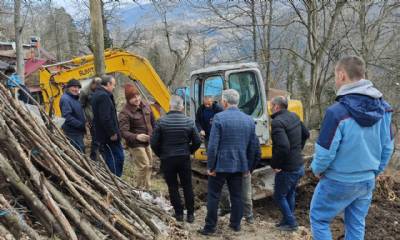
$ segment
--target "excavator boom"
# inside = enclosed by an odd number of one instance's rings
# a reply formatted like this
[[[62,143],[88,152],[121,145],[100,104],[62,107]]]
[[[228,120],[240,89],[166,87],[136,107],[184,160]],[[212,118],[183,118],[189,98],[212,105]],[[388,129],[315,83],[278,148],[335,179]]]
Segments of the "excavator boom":
[[[121,73],[127,76],[134,81],[138,81],[152,96],[161,109],[166,112],[169,110],[169,104],[170,94],[167,88],[153,68],[147,59],[123,50],[110,50],[105,52],[105,64],[106,68],[105,72],[108,74],[113,73]],[[40,84],[42,90],[44,103],[48,112],[53,109],[55,115],[60,116],[61,114],[59,107],[60,98],[63,92],[62,87],[71,79],[82,80],[91,78],[95,75],[94,66],[93,55],[86,55],[88,56],[78,57],[66,62],[56,65],[68,64],[76,65],[77,66],[67,70],[62,70],[52,74],[48,69],[48,67],[54,67],[55,65],[46,66],[39,72]],[[156,107],[152,106],[153,111],[157,119],[160,115],[160,111]]]

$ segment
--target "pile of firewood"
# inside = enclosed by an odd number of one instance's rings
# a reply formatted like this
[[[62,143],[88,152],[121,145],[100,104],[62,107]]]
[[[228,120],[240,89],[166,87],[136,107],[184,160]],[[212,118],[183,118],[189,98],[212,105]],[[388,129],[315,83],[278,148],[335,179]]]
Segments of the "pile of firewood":
[[[23,104],[13,98],[5,87],[0,83],[0,238],[5,236],[9,239],[91,239],[154,239],[163,234],[169,235],[172,231],[182,234],[166,211],[153,202],[143,199],[143,194],[110,173],[103,160],[94,162],[74,149],[64,135],[40,109],[44,123],[40,124],[33,115]]]

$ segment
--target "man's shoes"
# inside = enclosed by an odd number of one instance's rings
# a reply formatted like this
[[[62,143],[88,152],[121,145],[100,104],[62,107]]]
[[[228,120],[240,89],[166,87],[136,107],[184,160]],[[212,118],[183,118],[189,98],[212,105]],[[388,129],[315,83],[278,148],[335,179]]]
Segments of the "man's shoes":
[[[230,213],[232,211],[225,209],[220,209],[219,214],[220,217],[222,217]]]
[[[252,216],[248,217],[245,217],[245,221],[250,224],[254,224],[254,217]]]
[[[188,214],[187,217],[187,222],[189,223],[193,223],[195,219],[193,214]]]
[[[183,215],[179,215],[181,214],[177,215],[174,215],[174,216],[176,220],[176,221],[181,222],[185,221],[184,220],[184,219]]]
[[[214,234],[215,232],[215,230],[209,230],[202,228],[204,229],[199,229],[197,232],[202,235],[209,236]]]
[[[235,232],[240,232],[241,228],[240,226],[235,226],[237,227],[230,225],[228,226]]]
[[[281,222],[275,224],[275,228],[276,226],[277,228],[281,226],[286,225],[285,221],[283,220],[279,221]]]
[[[278,230],[290,232],[296,231],[298,230],[298,226],[297,224],[293,225],[283,224],[285,225],[282,225],[278,227],[277,226]]]

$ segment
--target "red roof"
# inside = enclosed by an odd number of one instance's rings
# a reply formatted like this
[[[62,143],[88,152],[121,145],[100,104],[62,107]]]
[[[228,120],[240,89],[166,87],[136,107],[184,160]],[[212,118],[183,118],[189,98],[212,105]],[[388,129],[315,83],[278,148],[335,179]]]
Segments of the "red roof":
[[[29,76],[32,73],[36,71],[40,68],[43,67],[41,66],[47,62],[47,60],[43,59],[39,59],[35,58],[37,59],[30,59],[25,62],[25,76]]]

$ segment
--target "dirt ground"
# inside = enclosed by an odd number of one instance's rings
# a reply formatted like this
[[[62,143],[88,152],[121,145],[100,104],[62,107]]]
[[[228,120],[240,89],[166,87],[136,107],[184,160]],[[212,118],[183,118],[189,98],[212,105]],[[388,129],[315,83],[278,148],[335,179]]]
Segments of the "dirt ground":
[[[196,232],[203,226],[206,212],[205,202],[200,199],[196,199],[196,218],[195,223],[191,224],[185,223],[179,225],[189,233],[184,236],[169,236],[173,239],[230,239],[234,240],[239,239],[253,240],[264,239],[280,239],[307,240],[312,239],[310,231],[309,220],[309,206],[317,181],[312,181],[309,183],[299,188],[297,192],[296,215],[300,226],[299,230],[293,233],[287,233],[276,230],[274,226],[281,216],[279,210],[271,198],[255,201],[254,204],[255,224],[251,225],[243,221],[241,232],[235,233],[229,229],[229,215],[219,218],[217,233],[211,237],[204,237]],[[377,183],[373,201],[366,222],[366,240],[393,240],[400,239],[400,175],[393,177],[385,177]],[[160,175],[154,174],[152,185],[152,190],[160,195],[168,197],[167,189],[163,179]],[[338,216],[331,225],[331,229],[335,240],[344,239],[343,217]],[[133,168],[131,160],[126,160],[123,179],[133,183]]]

